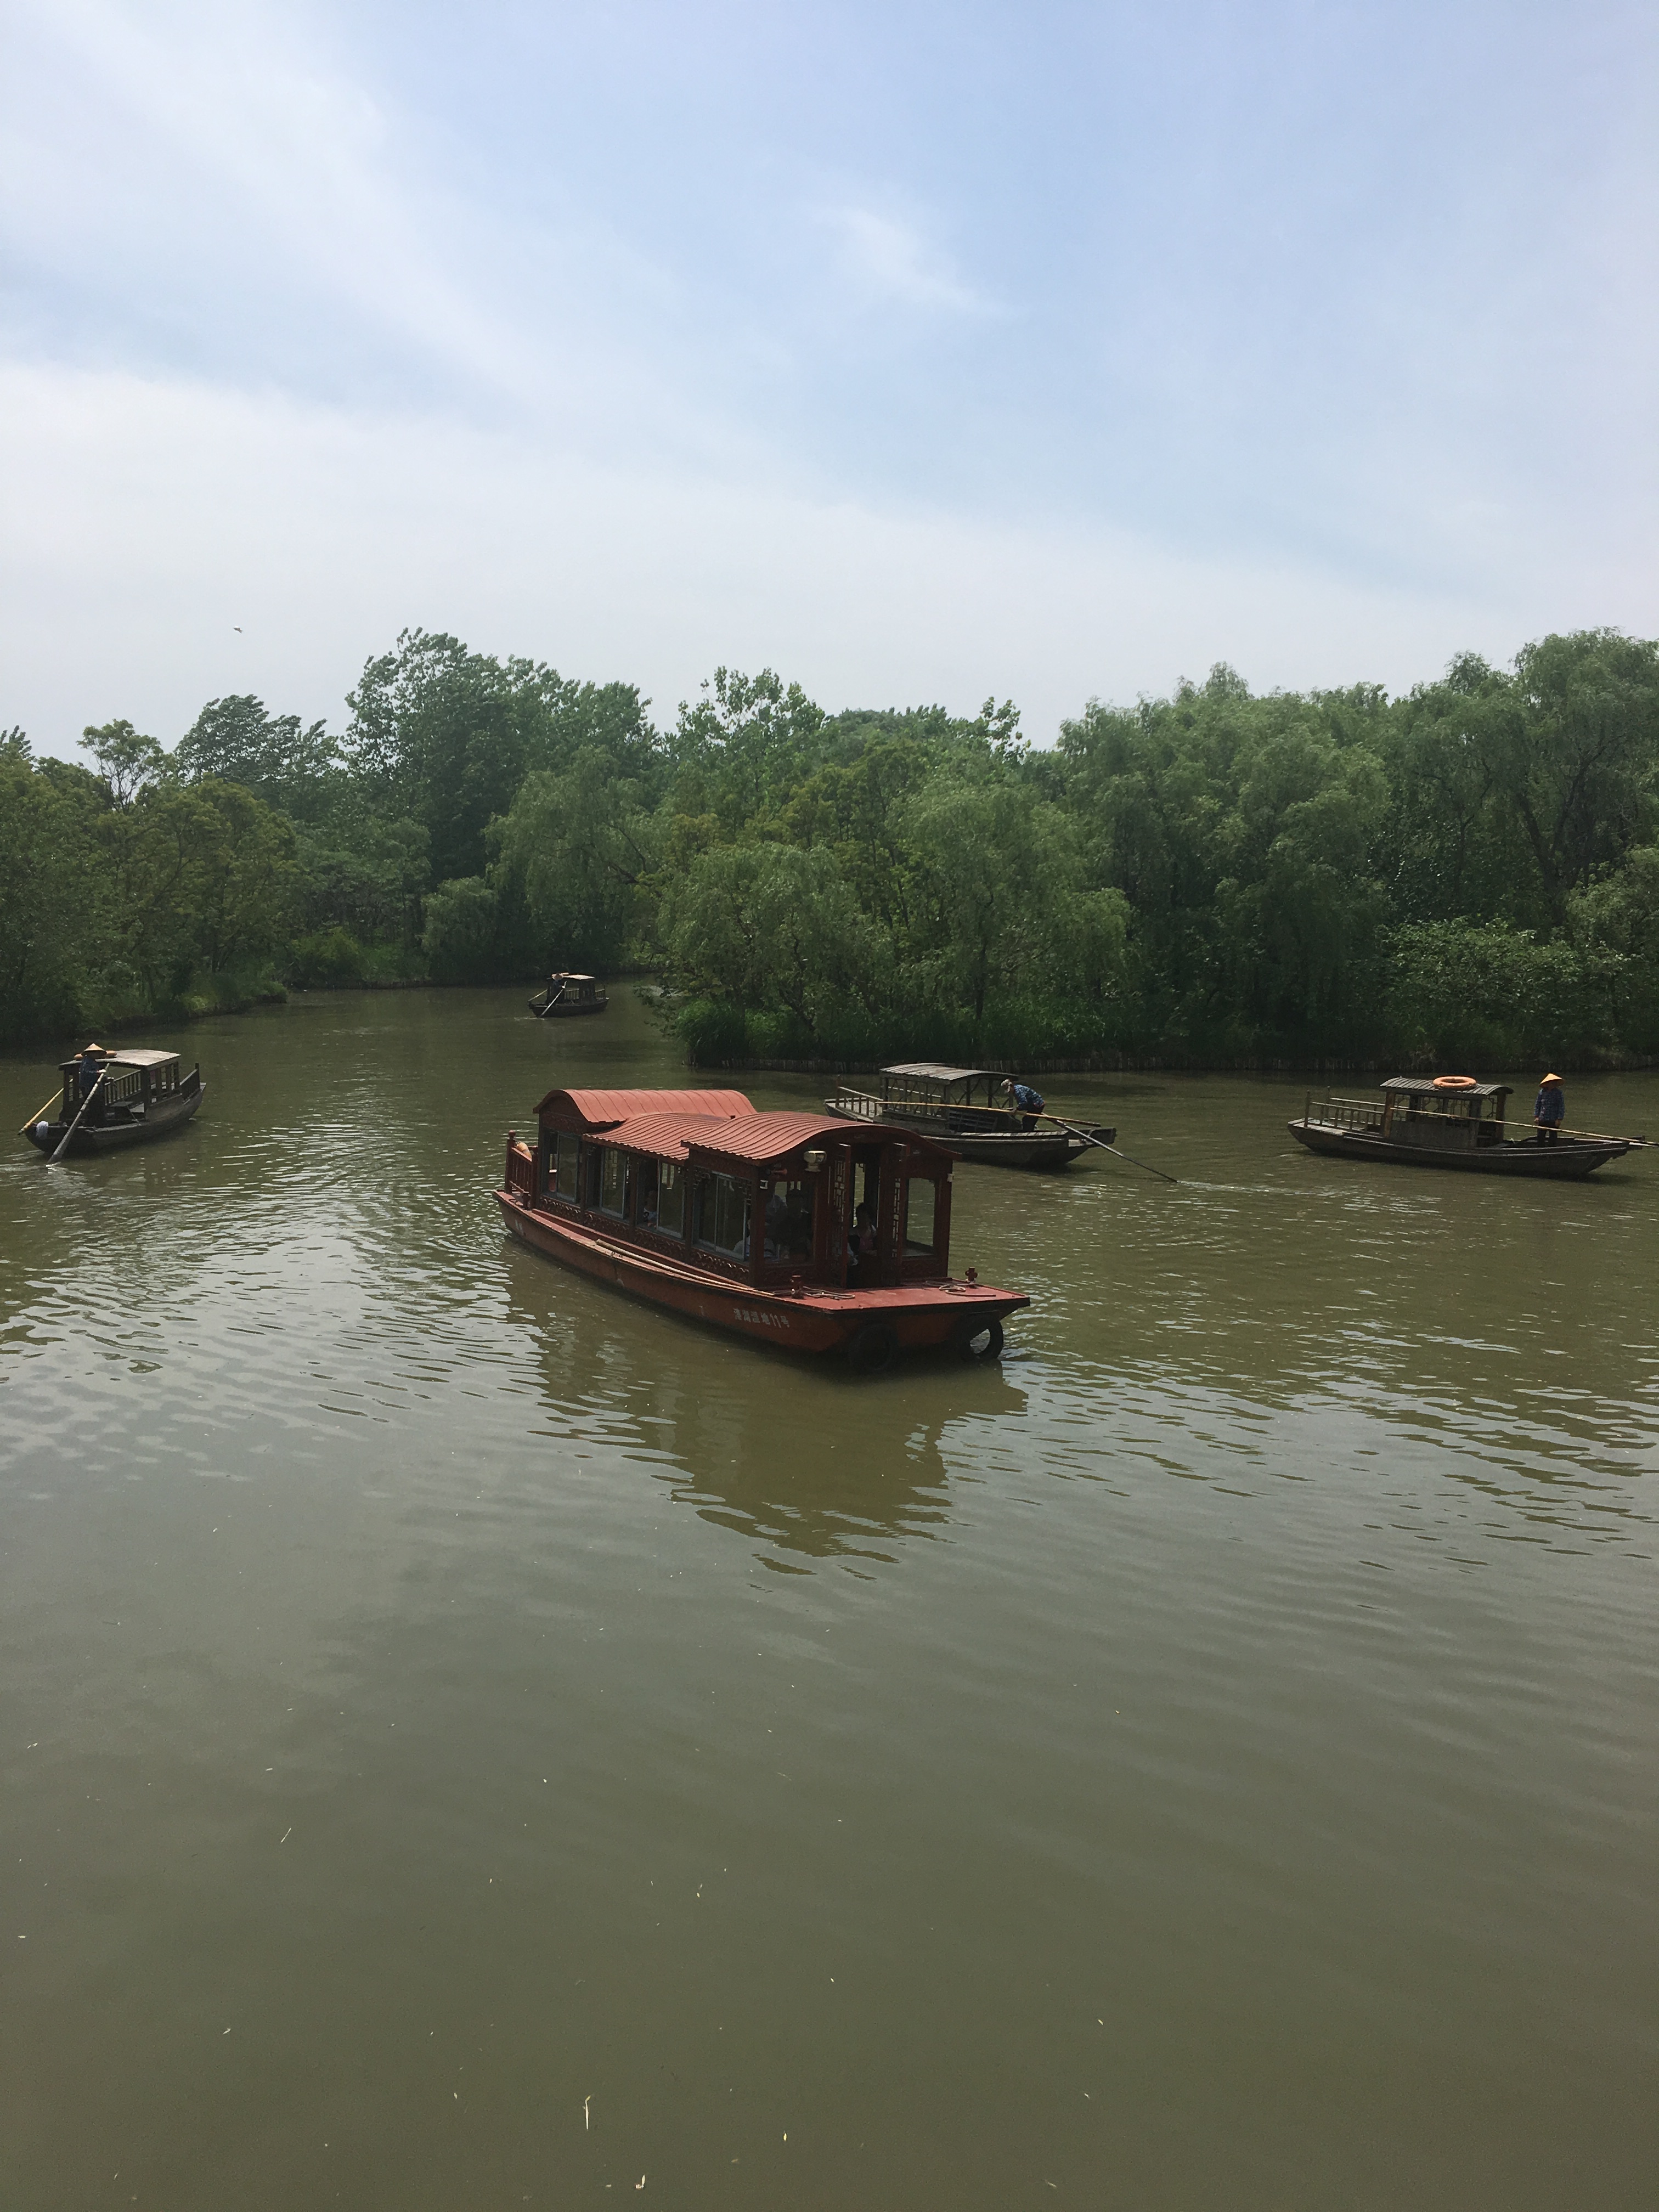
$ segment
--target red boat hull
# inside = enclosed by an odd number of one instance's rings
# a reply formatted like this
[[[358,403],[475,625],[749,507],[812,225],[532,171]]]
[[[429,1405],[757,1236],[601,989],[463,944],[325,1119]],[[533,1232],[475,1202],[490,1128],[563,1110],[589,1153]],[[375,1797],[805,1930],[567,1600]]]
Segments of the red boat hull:
[[[969,1340],[1030,1303],[1025,1295],[976,1283],[931,1281],[873,1289],[832,1289],[808,1283],[799,1295],[738,1282],[606,1236],[582,1221],[557,1217],[528,1205],[519,1193],[500,1187],[495,1192],[507,1230],[530,1248],[641,1298],[753,1340],[811,1354],[843,1350],[873,1322],[891,1328],[901,1350],[966,1346]]]

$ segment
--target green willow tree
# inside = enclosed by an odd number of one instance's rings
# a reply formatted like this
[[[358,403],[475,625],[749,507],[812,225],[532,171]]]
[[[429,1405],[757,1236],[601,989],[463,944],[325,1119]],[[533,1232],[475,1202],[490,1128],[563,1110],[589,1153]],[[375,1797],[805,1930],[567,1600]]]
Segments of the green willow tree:
[[[1659,1052],[1659,646],[1603,629],[1540,638],[1504,670],[1471,655],[1395,701],[1376,686],[1256,696],[1231,668],[1127,708],[1091,702],[1046,750],[1028,746],[1008,702],[957,718],[938,706],[829,713],[777,672],[722,669],[659,731],[635,686],[572,681],[538,661],[494,659],[445,634],[410,629],[365,667],[340,737],[244,694],[210,701],[172,753],[125,721],[88,732],[89,769],[33,759],[21,732],[0,742],[0,1028],[12,1036],[90,1012],[182,1004],[271,969],[300,984],[422,973],[459,981],[519,981],[556,965],[653,968],[671,982],[667,1011],[694,1056],[1127,1056],[1188,1064],[1395,1057],[1412,1063]]]

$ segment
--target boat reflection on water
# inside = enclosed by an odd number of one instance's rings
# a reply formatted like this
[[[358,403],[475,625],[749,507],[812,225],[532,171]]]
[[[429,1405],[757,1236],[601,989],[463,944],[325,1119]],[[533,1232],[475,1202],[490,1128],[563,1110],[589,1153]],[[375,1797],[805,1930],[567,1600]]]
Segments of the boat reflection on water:
[[[702,1518],[760,1544],[759,1563],[781,1573],[811,1571],[809,1561],[889,1565],[903,1542],[933,1534],[951,1520],[951,1431],[1023,1411],[1026,1393],[999,1366],[921,1359],[892,1379],[863,1389],[837,1366],[824,1368],[738,1343],[590,1285],[569,1288],[556,1304],[532,1295],[547,1274],[525,1255],[509,1293],[509,1321],[536,1340],[536,1365],[556,1433],[641,1465]]]

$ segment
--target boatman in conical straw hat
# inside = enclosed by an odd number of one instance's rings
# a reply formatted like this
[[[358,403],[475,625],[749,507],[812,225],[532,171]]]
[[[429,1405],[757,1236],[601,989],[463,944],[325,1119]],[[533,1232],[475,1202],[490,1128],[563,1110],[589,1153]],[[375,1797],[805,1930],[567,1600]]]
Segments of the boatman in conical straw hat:
[[[1542,1078],[1534,1105],[1534,1122],[1537,1143],[1542,1145],[1557,1143],[1565,1115],[1565,1095],[1560,1075],[1548,1072]]]

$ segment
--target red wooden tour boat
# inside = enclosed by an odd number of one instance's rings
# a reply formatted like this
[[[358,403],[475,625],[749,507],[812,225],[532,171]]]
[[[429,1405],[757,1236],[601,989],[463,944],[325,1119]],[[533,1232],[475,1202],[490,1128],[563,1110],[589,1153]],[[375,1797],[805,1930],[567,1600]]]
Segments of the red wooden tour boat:
[[[495,1193],[507,1230],[536,1249],[647,1299],[761,1340],[812,1353],[842,1350],[858,1372],[880,1372],[902,1348],[955,1349],[969,1358],[994,1358],[1002,1350],[1004,1318],[1030,1302],[1024,1294],[949,1275],[952,1152],[915,1131],[799,1112],[760,1112],[738,1091],[553,1090],[540,1103],[533,1145],[508,1132],[504,1183]]]

